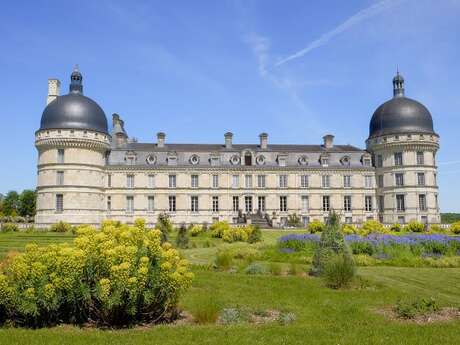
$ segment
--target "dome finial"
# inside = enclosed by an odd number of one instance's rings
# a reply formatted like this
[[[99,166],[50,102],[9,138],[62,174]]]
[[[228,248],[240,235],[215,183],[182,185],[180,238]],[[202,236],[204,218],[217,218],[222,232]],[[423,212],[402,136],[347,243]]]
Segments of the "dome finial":
[[[76,64],[71,75],[70,92],[78,93],[82,93],[83,92],[82,81],[82,74],[80,73],[78,64]]]
[[[403,97],[404,95],[404,79],[400,73],[399,74],[399,69],[397,65],[397,73],[395,77],[393,79],[393,83],[394,97]]]

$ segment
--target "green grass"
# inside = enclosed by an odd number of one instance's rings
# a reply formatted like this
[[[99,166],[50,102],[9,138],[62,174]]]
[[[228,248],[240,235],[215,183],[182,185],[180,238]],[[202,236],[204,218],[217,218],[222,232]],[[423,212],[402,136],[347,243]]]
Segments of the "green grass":
[[[274,323],[262,325],[238,324],[229,326],[215,325],[167,325],[127,330],[111,330],[81,329],[77,327],[65,326],[37,330],[0,328],[0,344],[163,344],[243,344],[399,344],[460,344],[460,320],[422,325],[398,321],[390,321],[374,310],[394,305],[399,297],[410,296],[433,297],[443,306],[460,307],[460,269],[381,267],[360,267],[357,273],[369,282],[369,288],[337,290],[327,289],[319,278],[292,276],[255,275],[219,272],[195,268],[195,279],[193,285],[180,300],[181,308],[191,311],[207,296],[211,296],[221,308],[241,307],[257,310],[275,309],[294,313],[297,321],[285,326]],[[28,241],[44,244],[56,241],[68,241],[73,237],[66,234],[41,233],[37,234],[16,233],[12,234],[0,234],[0,249],[3,253],[11,248],[20,251]],[[187,249],[182,252],[195,263],[208,263],[212,261],[218,248],[226,247],[235,250],[251,247],[244,243],[224,244],[215,239],[216,247]],[[279,231],[263,231],[264,243],[251,246],[258,249],[267,244],[274,244],[277,238],[287,232]],[[207,240],[206,236],[190,239],[200,244]]]

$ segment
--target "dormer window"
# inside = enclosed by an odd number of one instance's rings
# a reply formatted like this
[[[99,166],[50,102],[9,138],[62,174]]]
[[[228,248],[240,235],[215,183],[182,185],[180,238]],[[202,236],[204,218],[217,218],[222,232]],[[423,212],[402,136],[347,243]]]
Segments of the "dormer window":
[[[320,164],[324,167],[330,166],[329,165],[329,157],[326,153],[326,155],[321,155],[320,158]]]
[[[349,156],[345,156],[341,158],[340,163],[345,166],[350,166],[350,164],[351,160]]]
[[[146,161],[147,164],[152,165],[156,163],[156,156],[152,154],[151,154],[147,156]]]
[[[279,167],[280,166],[286,166],[287,164],[287,155],[285,154],[283,155],[279,155],[277,159]]]
[[[306,156],[303,156],[299,157],[298,161],[299,165],[305,166],[308,165],[308,157]]]
[[[135,152],[133,151],[128,151],[125,155],[124,161],[125,159],[126,164],[131,165],[132,165],[136,164],[137,156]]]
[[[189,160],[192,165],[197,165],[199,163],[200,159],[198,155],[195,154],[191,156]]]
[[[266,160],[264,156],[262,155],[260,155],[256,157],[256,163],[259,165],[264,165]]]
[[[240,157],[237,155],[233,155],[230,159],[230,163],[233,165],[238,165],[240,162]]]
[[[169,165],[177,165],[177,154],[174,152],[170,152],[169,154],[168,152],[167,163]]]
[[[246,152],[244,156],[244,161],[246,166],[251,166],[252,164],[252,156],[250,152]]]

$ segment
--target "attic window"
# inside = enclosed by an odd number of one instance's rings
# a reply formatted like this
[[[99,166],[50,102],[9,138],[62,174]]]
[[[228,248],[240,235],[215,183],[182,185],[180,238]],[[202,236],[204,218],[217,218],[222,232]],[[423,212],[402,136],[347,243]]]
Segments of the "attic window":
[[[262,155],[260,155],[256,157],[256,163],[259,165],[264,165],[265,163],[265,157]]]
[[[308,157],[306,156],[301,156],[298,160],[299,165],[303,165],[304,166],[308,165]]]
[[[234,155],[230,158],[230,162],[232,165],[236,165],[239,164],[240,160],[240,159],[238,155]]]
[[[200,159],[198,155],[195,154],[191,156],[189,160],[192,165],[197,165],[199,163]]]
[[[247,152],[244,156],[245,165],[247,166],[251,166],[252,164],[252,157],[251,153]]]
[[[146,161],[147,164],[152,165],[156,163],[156,156],[152,154],[151,154],[147,156]]]
[[[350,157],[346,156],[345,156],[340,160],[342,161],[340,161],[342,165],[346,166],[350,166]]]

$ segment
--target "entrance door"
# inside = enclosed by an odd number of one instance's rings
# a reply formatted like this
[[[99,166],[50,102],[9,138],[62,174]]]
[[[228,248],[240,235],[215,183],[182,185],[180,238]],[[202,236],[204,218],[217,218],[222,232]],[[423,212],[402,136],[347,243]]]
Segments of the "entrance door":
[[[252,213],[253,206],[252,205],[252,196],[245,196],[245,209],[246,213]]]
[[[258,199],[258,208],[259,212],[265,212],[265,197],[263,196],[259,196]]]

